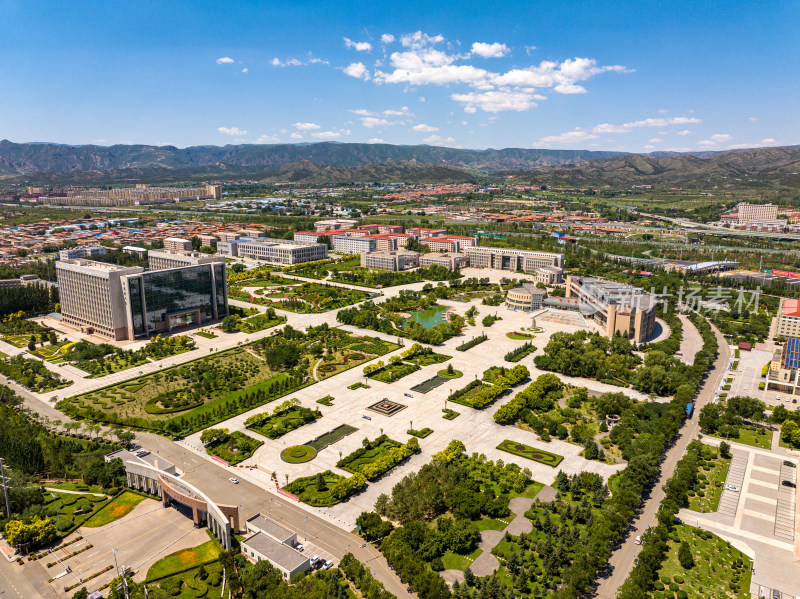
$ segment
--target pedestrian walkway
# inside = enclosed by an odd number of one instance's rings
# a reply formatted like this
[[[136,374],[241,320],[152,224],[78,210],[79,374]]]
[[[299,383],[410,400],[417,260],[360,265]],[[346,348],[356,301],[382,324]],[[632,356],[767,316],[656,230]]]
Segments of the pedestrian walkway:
[[[724,488],[723,489],[717,512],[732,518],[736,516],[739,500],[748,462],[749,453],[745,455],[736,453],[733,457],[731,461],[725,483],[725,487],[729,485],[736,487],[740,491],[734,491]]]

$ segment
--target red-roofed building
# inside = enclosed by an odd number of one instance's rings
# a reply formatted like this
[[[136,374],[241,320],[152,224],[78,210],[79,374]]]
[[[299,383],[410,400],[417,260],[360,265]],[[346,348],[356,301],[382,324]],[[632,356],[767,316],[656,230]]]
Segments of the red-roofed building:
[[[777,336],[788,337],[800,337],[800,300],[796,299],[784,299],[778,316],[777,331]]]

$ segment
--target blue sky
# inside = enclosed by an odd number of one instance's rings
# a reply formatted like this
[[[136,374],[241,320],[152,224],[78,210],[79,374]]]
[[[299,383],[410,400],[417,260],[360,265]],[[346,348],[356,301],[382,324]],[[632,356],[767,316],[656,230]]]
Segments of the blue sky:
[[[0,137],[20,142],[172,144],[178,146],[236,143],[299,143],[316,141],[418,143],[470,148],[532,147],[636,151],[723,149],[800,143],[800,6],[795,2],[660,2],[644,0],[624,2],[453,2],[214,2],[124,2],[0,0]]]

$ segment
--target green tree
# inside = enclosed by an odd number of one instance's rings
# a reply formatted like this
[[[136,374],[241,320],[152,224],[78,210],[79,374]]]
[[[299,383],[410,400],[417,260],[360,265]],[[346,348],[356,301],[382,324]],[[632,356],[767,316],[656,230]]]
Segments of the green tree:
[[[231,332],[237,330],[239,326],[241,320],[239,316],[233,315],[229,315],[224,317],[220,323],[220,327],[222,331],[227,332]]]
[[[681,566],[685,569],[689,569],[693,568],[695,564],[691,549],[687,541],[682,541],[679,548],[678,553],[678,559]]]

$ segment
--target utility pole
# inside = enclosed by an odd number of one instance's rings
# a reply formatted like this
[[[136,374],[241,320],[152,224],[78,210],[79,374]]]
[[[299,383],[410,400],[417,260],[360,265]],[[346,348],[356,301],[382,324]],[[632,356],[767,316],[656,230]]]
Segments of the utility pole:
[[[3,489],[4,489],[5,502],[7,509],[7,515],[10,520],[11,518],[10,505],[8,491],[7,482],[5,474],[5,460],[2,458],[0,458],[0,476],[2,476]]]
[[[122,581],[124,592],[125,599],[129,599],[129,595],[126,577],[123,571],[122,577]],[[112,550],[116,569],[118,576],[120,575],[120,572],[117,560],[117,550],[116,548]]]

